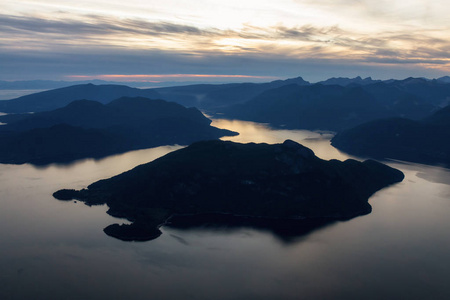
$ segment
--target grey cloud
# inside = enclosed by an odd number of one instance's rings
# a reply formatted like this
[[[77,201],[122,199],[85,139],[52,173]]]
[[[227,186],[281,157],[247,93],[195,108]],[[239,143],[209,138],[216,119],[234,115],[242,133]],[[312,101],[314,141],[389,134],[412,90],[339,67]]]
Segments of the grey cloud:
[[[426,64],[439,65],[443,65],[448,64],[448,61],[444,60],[427,59],[401,58],[381,58],[371,57],[366,60],[367,62],[371,62],[387,64],[395,64],[393,65],[402,64]]]
[[[317,27],[310,25],[305,25],[300,27],[288,28],[283,26],[279,26],[275,27],[277,33],[277,37],[282,38],[295,39],[314,40],[314,36],[326,36],[342,34],[344,32],[338,26],[326,27]]]
[[[304,69],[313,74],[330,70],[348,70],[348,73],[326,73],[332,76],[354,76],[358,75],[375,76],[363,70],[379,70],[373,65],[380,64],[398,65],[400,69],[415,64],[429,64],[440,65],[447,64],[450,57],[450,41],[436,38],[424,32],[381,32],[375,36],[347,31],[337,26],[329,27],[319,27],[308,25],[294,27],[276,26],[265,28],[245,25],[240,31],[196,27],[165,22],[152,22],[144,20],[124,19],[92,15],[86,16],[84,20],[47,20],[34,17],[14,17],[0,14],[0,52],[2,73],[15,77],[28,72],[43,76],[53,74],[78,74],[95,75],[100,69],[102,73],[137,74],[164,73],[207,73],[288,76],[298,76]],[[195,42],[195,46],[178,51],[159,51],[156,45],[149,45],[147,50],[134,50],[114,43],[117,35],[141,35],[145,37],[160,37],[184,41]],[[246,40],[263,40],[271,42],[253,46],[246,44],[234,47],[240,53],[225,53],[214,39],[228,37]],[[389,47],[391,41],[402,42],[417,46],[408,50]],[[294,46],[284,48],[277,43],[278,40],[289,40]],[[335,44],[344,50],[340,53],[332,50]],[[358,54],[350,56],[353,50],[357,50]]]
[[[379,50],[390,50],[389,42],[396,41],[428,45],[422,47],[422,52],[437,54],[434,49],[447,49],[450,43],[449,41],[430,36],[425,33],[395,32],[378,33],[376,37],[365,34],[358,34],[341,29],[337,26],[327,27],[319,27],[308,25],[297,27],[274,26],[266,28],[251,26],[245,26],[241,31],[221,30],[214,28],[202,28],[165,22],[152,22],[136,19],[124,19],[94,15],[85,16],[86,20],[49,20],[32,17],[16,17],[4,15],[0,15],[0,30],[4,35],[3,39],[9,38],[21,44],[21,37],[25,39],[26,44],[38,47],[40,42],[42,47],[50,43],[54,46],[61,46],[69,44],[81,44],[86,43],[90,46],[102,47],[102,41],[109,46],[114,45],[113,39],[117,39],[117,35],[140,35],[150,37],[161,37],[179,39],[183,40],[193,36],[189,41],[199,46],[204,47],[215,45],[215,39],[224,37],[237,38],[248,40],[266,40],[275,42],[281,39],[296,41],[313,42],[323,46],[336,45],[352,50],[365,51],[369,54],[375,53]],[[255,51],[252,47],[245,46],[240,49],[246,51]],[[441,52],[441,56],[446,54]]]
[[[56,34],[95,35],[105,35],[121,33],[137,34],[159,36],[159,35],[176,34],[201,35],[207,36],[210,35],[217,35],[218,31],[213,29],[203,30],[196,27],[163,22],[150,22],[141,20],[129,19],[119,19],[93,15],[89,15],[87,21],[67,20],[49,20],[33,17],[19,17],[4,15],[0,15],[0,27],[3,33],[20,34],[29,34],[30,32],[40,34]]]
[[[392,78],[405,78],[411,76],[439,77],[445,74],[419,67],[411,68],[412,64],[389,64],[385,61],[379,62],[356,61],[349,59],[334,59],[312,58],[299,59],[286,56],[260,53],[242,54],[238,56],[223,55],[219,53],[205,53],[201,56],[197,55],[187,55],[168,51],[128,50],[124,51],[113,48],[109,49],[79,49],[71,53],[25,51],[12,53],[0,49],[0,57],[2,57],[2,71],[0,75],[0,80],[37,79],[60,79],[67,75],[131,74],[194,74],[238,74],[268,76],[274,76],[282,78],[302,76],[307,80],[316,81],[338,76],[354,77],[359,75],[365,77],[370,76],[374,78],[387,79],[386,75]]]

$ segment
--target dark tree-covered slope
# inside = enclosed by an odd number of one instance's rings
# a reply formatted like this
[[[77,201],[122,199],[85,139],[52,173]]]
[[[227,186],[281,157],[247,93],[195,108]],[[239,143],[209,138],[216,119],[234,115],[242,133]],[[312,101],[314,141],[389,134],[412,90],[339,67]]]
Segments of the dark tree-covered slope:
[[[171,153],[150,163],[142,165],[120,175],[91,184],[88,188],[79,191],[71,190],[60,190],[53,195],[60,200],[78,199],[90,205],[107,203],[110,215],[124,217],[134,223],[130,225],[111,225],[104,229],[107,234],[125,240],[143,240],[155,238],[160,234],[158,227],[173,216],[180,215],[229,214],[242,217],[291,220],[324,218],[330,221],[346,219],[369,213],[371,209],[367,199],[378,190],[403,179],[403,174],[399,171],[374,161],[359,162],[352,160],[341,162],[336,160],[326,161],[317,158],[311,150],[295,142],[288,140],[281,144],[243,144],[220,141],[207,141],[195,143],[188,147]]]
[[[309,85],[309,83],[300,77],[284,80],[280,80],[264,83],[243,83],[221,84],[211,84],[193,85],[173,87],[159,88],[155,89],[164,99],[176,102],[186,106],[192,106],[207,110],[211,112],[215,112],[223,108],[234,104],[246,102],[263,92],[267,90],[291,84],[300,85]]]
[[[75,100],[79,100],[84,99],[97,101],[103,103],[107,103],[113,100],[124,96],[129,97],[143,97],[155,99],[161,98],[157,92],[151,89],[140,89],[119,85],[105,85],[81,84],[32,94],[9,100],[0,101],[0,112],[11,113],[39,112],[53,110],[65,106]]]
[[[235,135],[236,133],[210,126],[211,121],[195,108],[186,108],[178,104],[159,100],[152,100],[145,98],[131,98],[123,97],[105,105],[94,101],[84,100],[75,101],[65,107],[53,111],[30,114],[3,116],[2,121],[9,124],[0,126],[0,162],[18,164],[27,162],[37,164],[44,164],[54,162],[65,162],[80,158],[99,157],[131,150],[174,144],[187,145],[196,141],[216,139],[226,135]]]
[[[85,128],[106,128],[114,126],[138,123],[153,120],[158,120],[168,118],[181,118],[197,122],[203,124],[209,125],[211,121],[195,108],[186,108],[176,103],[159,100],[153,100],[141,97],[122,97],[107,104],[102,104],[96,101],[86,100],[78,100],[73,102],[62,108],[50,111],[31,114],[15,114],[0,116],[0,121],[8,124],[0,128],[0,130],[25,130],[35,128],[47,127],[62,123]]]
[[[225,110],[225,117],[268,123],[276,127],[331,130],[337,130],[355,125],[370,119],[379,118],[385,114],[385,108],[374,100],[372,96],[359,87],[348,88],[335,85],[328,85],[314,84],[316,85],[304,86],[290,85],[267,91],[242,105],[231,107]]]
[[[358,126],[338,133],[332,140],[332,145],[341,150],[358,156],[371,157],[380,159],[387,158],[430,164],[439,164],[450,167],[450,106],[447,106],[421,121],[417,121],[401,118],[382,119],[366,123]]]
[[[293,85],[287,85],[265,91],[247,102],[225,108],[219,111],[222,117],[268,123],[276,127],[303,129],[316,129],[338,131],[356,126],[363,123],[381,118],[398,117],[417,119],[423,118],[450,101],[450,84],[436,80],[428,80],[417,78],[410,78],[403,80],[376,81],[370,80],[360,80],[341,78],[334,78],[319,84],[305,86]]]

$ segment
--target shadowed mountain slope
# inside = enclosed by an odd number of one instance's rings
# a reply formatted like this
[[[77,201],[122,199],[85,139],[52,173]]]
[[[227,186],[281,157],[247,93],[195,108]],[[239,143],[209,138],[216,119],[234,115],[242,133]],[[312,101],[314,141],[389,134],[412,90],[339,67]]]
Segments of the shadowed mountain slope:
[[[20,97],[15,99],[0,101],[0,112],[11,113],[39,112],[53,110],[65,106],[75,100],[87,99],[97,101],[103,103],[107,103],[113,100],[124,96],[129,97],[143,97],[155,99],[161,98],[157,92],[151,89],[140,89],[119,85],[105,85],[81,84],[37,93]]]
[[[242,105],[231,107],[225,110],[225,117],[268,123],[276,127],[310,129],[337,130],[361,123],[368,119],[373,119],[378,118],[385,113],[384,107],[375,101],[371,95],[366,92],[360,87],[348,88],[335,85],[326,85],[314,84],[316,85],[304,86],[290,85],[267,91]]]
[[[105,105],[94,101],[84,100],[75,101],[65,107],[53,111],[31,114],[3,116],[8,124],[0,126],[0,162],[7,163],[27,163],[44,164],[52,162],[64,162],[87,157],[100,157],[116,153],[132,150],[174,144],[187,145],[196,141],[214,139],[227,135],[235,135],[236,133],[210,126],[211,121],[195,108],[186,108],[178,104],[159,100],[152,100],[145,98],[133,98],[123,97]]]
[[[428,164],[441,164],[450,168],[450,106],[447,106],[421,121],[417,121],[401,118],[382,119],[366,123],[358,126],[338,133],[332,140],[332,145],[341,150],[351,154],[366,157],[371,157],[380,159],[387,158],[409,161]]]
[[[300,85],[307,85],[311,84],[300,77],[295,78],[284,80],[278,80],[266,83],[243,83],[221,84],[212,84],[192,85],[175,87],[159,88],[155,89],[163,98],[172,101],[179,103],[185,106],[192,106],[213,112],[217,111],[217,110],[234,104],[246,102],[263,92],[267,90],[291,84]]]
[[[355,83],[338,85],[328,84],[317,84],[306,86],[290,85],[268,90],[242,104],[231,106],[222,110],[226,118],[239,119],[267,123],[277,127],[304,129],[316,129],[337,131],[352,127],[375,119],[391,117],[400,117],[416,119],[422,118],[449,102],[450,96],[450,85],[435,80],[429,81],[422,79],[411,78],[400,81],[396,80],[385,82],[377,82],[362,84]],[[330,79],[330,82],[339,82],[344,79]]]

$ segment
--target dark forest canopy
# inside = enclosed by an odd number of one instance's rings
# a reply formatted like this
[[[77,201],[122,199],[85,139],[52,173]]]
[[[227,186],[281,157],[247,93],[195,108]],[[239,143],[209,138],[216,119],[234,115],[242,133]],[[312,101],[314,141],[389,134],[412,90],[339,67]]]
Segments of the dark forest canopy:
[[[366,123],[358,126],[338,133],[332,140],[332,145],[341,150],[349,153],[355,155],[380,159],[388,158],[415,162],[429,164],[436,164],[450,167],[450,106],[448,106],[419,121],[402,118],[396,118],[382,119]]]
[[[55,197],[62,200],[78,199],[89,205],[107,204],[111,215],[126,218],[134,223],[130,225],[111,225],[104,230],[107,234],[125,240],[150,240],[160,235],[158,227],[176,215],[226,214],[250,218],[284,219],[288,220],[309,219],[325,219],[329,222],[346,219],[370,213],[371,207],[368,203],[368,198],[379,189],[403,180],[402,172],[374,161],[359,162],[354,160],[340,161],[335,160],[325,161],[316,157],[311,150],[295,142],[288,140],[281,144],[242,144],[217,140],[211,141],[197,142],[186,148],[172,152],[156,160],[109,179],[99,181],[80,191],[70,190],[61,190],[54,193]]]
[[[395,80],[383,82],[376,82],[369,84],[348,84],[344,86],[329,84],[318,84],[301,86],[293,84],[265,91],[247,102],[225,108],[221,112],[223,117],[260,122],[269,123],[273,126],[292,129],[300,129],[341,131],[375,119],[391,117],[400,117],[418,119],[425,117],[448,103],[450,98],[450,84],[438,80],[428,81],[424,79],[409,78],[402,81]]]
[[[161,98],[158,93],[151,89],[146,90],[120,85],[106,85],[80,84],[36,93],[9,100],[0,101],[0,112],[13,113],[39,112],[52,110],[63,107],[76,100],[86,99],[100,102],[105,104],[121,97],[144,97],[153,99],[157,99]]]
[[[8,124],[0,127],[0,162],[18,164],[27,162],[37,164],[45,164],[53,162],[65,162],[88,157],[97,158],[126,151],[173,144],[186,145],[196,141],[220,138],[227,135],[235,135],[236,133],[210,126],[211,121],[195,108],[187,108],[175,103],[138,97],[134,98],[123,97],[105,105],[98,102],[87,100],[74,101],[65,107],[53,111],[28,114],[5,115],[0,117],[1,121]]]
[[[196,107],[214,116],[268,123],[277,127],[301,129],[316,129],[337,131],[353,127],[362,123],[380,118],[399,117],[419,119],[448,104],[450,97],[450,84],[445,76],[439,79],[409,78],[402,80],[374,80],[370,78],[333,78],[313,84],[298,77],[291,79],[260,83],[201,84],[149,89],[140,89],[117,85],[102,85],[84,84],[47,91],[0,102],[0,111],[11,113],[46,111],[62,107],[75,100],[87,99],[107,103],[122,96],[133,97],[137,96],[172,101],[187,107]]]

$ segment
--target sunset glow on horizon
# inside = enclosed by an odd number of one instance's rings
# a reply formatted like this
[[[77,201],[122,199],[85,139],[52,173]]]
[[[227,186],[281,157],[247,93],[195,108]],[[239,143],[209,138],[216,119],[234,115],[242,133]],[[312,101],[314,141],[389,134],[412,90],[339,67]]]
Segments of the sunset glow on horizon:
[[[162,82],[154,79],[162,79],[160,80],[169,79],[191,79],[195,78],[208,79],[218,79],[216,78],[225,79],[255,79],[274,80],[278,79],[277,77],[265,76],[236,75],[230,75],[208,74],[104,74],[100,75],[66,75],[67,78],[75,79],[90,80],[94,79],[105,80],[135,81],[152,82]]]

